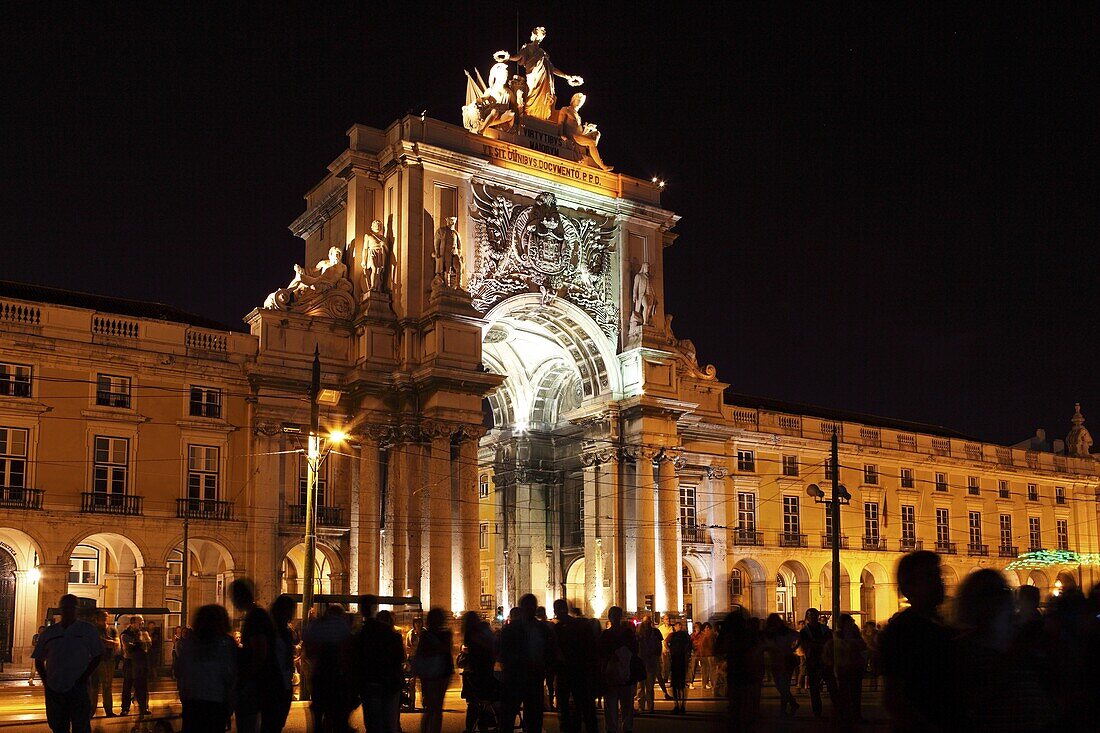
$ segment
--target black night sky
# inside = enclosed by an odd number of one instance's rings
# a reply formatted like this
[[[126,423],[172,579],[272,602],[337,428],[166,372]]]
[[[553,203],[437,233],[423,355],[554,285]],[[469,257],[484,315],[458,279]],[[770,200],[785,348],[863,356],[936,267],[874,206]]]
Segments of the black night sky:
[[[304,209],[301,197],[345,146],[345,130],[356,121],[382,127],[410,110],[459,124],[466,68],[487,71],[493,50],[516,47],[517,6],[522,37],[537,23],[549,27],[545,45],[558,67],[586,78],[586,118],[604,130],[603,157],[621,172],[668,179],[665,205],[683,215],[677,244],[668,252],[668,305],[678,337],[689,338],[737,392],[941,424],[983,439],[1015,443],[1044,426],[1054,438],[1065,435],[1075,399],[1100,427],[1100,350],[1093,326],[1100,302],[1097,292],[1096,40],[1096,7],[1057,3],[972,6],[946,17],[892,4],[843,7],[701,4],[693,10],[569,1],[542,8],[533,3],[362,3],[339,10],[318,2],[290,11],[273,2],[235,10],[213,4],[175,3],[155,11],[87,3],[9,5],[2,44],[8,87],[4,107],[3,278],[166,302],[234,325],[271,290],[287,281],[302,249],[285,227]]]

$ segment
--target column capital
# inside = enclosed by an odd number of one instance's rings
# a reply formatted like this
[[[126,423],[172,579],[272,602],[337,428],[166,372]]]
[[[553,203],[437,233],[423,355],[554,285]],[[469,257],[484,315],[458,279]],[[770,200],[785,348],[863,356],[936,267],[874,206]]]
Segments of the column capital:
[[[614,463],[619,461],[622,457],[620,447],[603,441],[585,441],[582,445],[581,449],[580,460],[585,467],[591,467],[605,463]]]

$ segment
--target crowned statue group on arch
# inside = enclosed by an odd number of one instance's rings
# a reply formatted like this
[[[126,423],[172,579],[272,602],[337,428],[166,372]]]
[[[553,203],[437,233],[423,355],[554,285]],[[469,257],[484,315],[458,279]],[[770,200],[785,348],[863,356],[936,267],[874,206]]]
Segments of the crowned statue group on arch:
[[[606,171],[613,170],[603,162],[598,150],[601,134],[596,125],[582,121],[580,111],[588,98],[582,92],[573,94],[568,104],[558,110],[555,77],[563,78],[572,88],[584,85],[583,77],[566,73],[554,66],[542,43],[546,37],[546,28],[539,26],[532,30],[529,42],[513,54],[503,50],[496,52],[493,56],[495,62],[489,71],[487,84],[477,69],[472,76],[467,70],[466,104],[462,109],[464,127],[474,133],[484,135],[497,128],[508,131],[523,125],[525,119],[543,120],[557,126],[559,136],[568,143],[575,145],[581,155],[587,156],[596,166]],[[508,62],[516,62],[526,73],[511,75]]]

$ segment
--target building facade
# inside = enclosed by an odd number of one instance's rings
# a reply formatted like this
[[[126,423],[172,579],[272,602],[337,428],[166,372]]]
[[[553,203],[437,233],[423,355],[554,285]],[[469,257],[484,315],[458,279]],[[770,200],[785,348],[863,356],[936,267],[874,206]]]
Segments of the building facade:
[[[316,353],[322,365],[321,432],[326,438],[318,484],[317,591],[417,596],[454,611],[512,605],[529,591],[547,603],[560,595],[597,616],[611,605],[708,616],[734,605],[795,617],[830,597],[830,550],[824,509],[805,493],[808,484],[830,482],[829,441],[839,435],[839,476],[854,498],[841,514],[843,606],[880,621],[899,608],[893,573],[899,553],[920,547],[942,553],[949,587],[977,566],[1004,569],[1019,553],[1035,547],[1097,553],[1098,466],[1078,412],[1066,447],[1045,449],[986,445],[945,429],[736,396],[673,330],[665,305],[663,255],[678,217],[660,205],[661,184],[607,171],[567,119],[481,117],[476,97],[465,129],[429,118],[405,117],[383,130],[357,125],[290,228],[304,240],[305,266],[246,317],[247,334],[162,306],[18,285],[0,286],[0,559],[0,614],[8,658],[25,661],[34,628],[66,589],[110,607],[165,605],[178,613],[186,581],[190,607],[223,599],[224,584],[242,574],[256,579],[263,599],[301,590],[310,372]],[[1096,581],[1094,566],[1005,573],[1012,584],[1031,583],[1045,589]],[[189,523],[189,577],[182,578],[183,520]]]

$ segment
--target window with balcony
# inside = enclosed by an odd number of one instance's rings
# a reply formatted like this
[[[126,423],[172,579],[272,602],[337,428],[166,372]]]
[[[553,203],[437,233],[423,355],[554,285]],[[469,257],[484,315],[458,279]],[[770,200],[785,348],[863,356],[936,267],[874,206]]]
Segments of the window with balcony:
[[[745,531],[754,532],[756,528],[755,494],[748,492],[738,492],[738,529]]]
[[[948,508],[936,508],[935,512],[936,534],[937,546],[942,547],[947,546],[950,541],[949,512]]]
[[[188,481],[187,485],[188,499],[197,500],[217,500],[219,496],[219,456],[220,452],[218,447],[199,445],[188,445]]]
[[[948,484],[946,474],[941,472],[935,472],[935,491],[947,492],[948,488]]]
[[[1039,499],[1039,494],[1038,485],[1030,482],[1027,486],[1027,500],[1030,501],[1037,502]]]
[[[117,408],[131,408],[131,381],[130,377],[106,374],[98,374],[96,384],[96,405]]]
[[[222,390],[217,388],[193,385],[190,387],[189,414],[193,416],[211,418],[222,418]]]
[[[32,368],[27,365],[0,362],[0,396],[29,398],[32,394]]]
[[[824,518],[825,536],[831,539],[833,530],[833,516],[830,508],[827,504],[824,508]]]
[[[20,491],[26,487],[28,454],[28,430],[14,427],[0,427],[0,493],[6,499],[10,490]]]
[[[900,468],[900,483],[902,488],[914,488],[914,480],[913,473],[911,468]]]
[[[800,533],[800,514],[799,497],[795,496],[783,496],[783,533],[789,537],[797,537]]]
[[[76,545],[70,558],[69,584],[84,585],[98,585],[100,553],[97,548],[87,545]]]
[[[974,476],[968,476],[968,495],[980,495],[980,482],[978,477]]]
[[[880,529],[879,506],[878,502],[864,502],[865,526],[864,537],[870,540],[878,541],[880,535]]]
[[[93,477],[92,493],[101,499],[105,499],[108,495],[120,498],[128,492],[128,478],[129,472],[128,459],[129,439],[106,436],[97,436],[94,438]]]
[[[783,475],[788,476],[795,477],[799,476],[799,463],[797,455],[783,455],[782,460],[782,465]]]
[[[304,453],[299,453],[298,488],[298,504],[304,507],[307,503],[308,469],[308,456]],[[328,506],[327,478],[328,470],[328,460],[322,462],[317,473],[316,496],[316,507]]]
[[[872,464],[865,464],[864,469],[864,483],[870,485],[877,485],[878,481],[878,473],[877,466]]]
[[[679,507],[681,527],[686,530],[694,530],[697,522],[696,508],[696,486],[681,484],[679,491]]]
[[[481,474],[479,478],[479,498],[483,499],[488,497],[490,493],[490,483],[488,474]]]
[[[1041,525],[1040,518],[1032,516],[1028,518],[1029,542],[1029,548],[1031,551],[1042,549],[1041,534]]]
[[[737,461],[738,471],[751,473],[755,471],[755,453],[751,450],[737,450]]]
[[[911,547],[916,540],[916,532],[915,509],[914,505],[902,505],[900,513],[901,517],[901,535],[902,541]]]
[[[1008,481],[1004,480],[1000,480],[998,483],[998,497],[1001,499],[1010,499],[1010,490],[1009,486]]]
[[[489,547],[489,522],[481,522],[479,526],[479,548],[486,551]]]
[[[968,516],[969,542],[971,548],[976,548],[982,545],[981,513],[978,511],[969,511]]]
[[[1066,504],[1065,488],[1062,486],[1055,486],[1055,504]]]
[[[1062,550],[1069,550],[1068,520],[1064,519],[1056,519],[1056,531],[1057,549]]]

